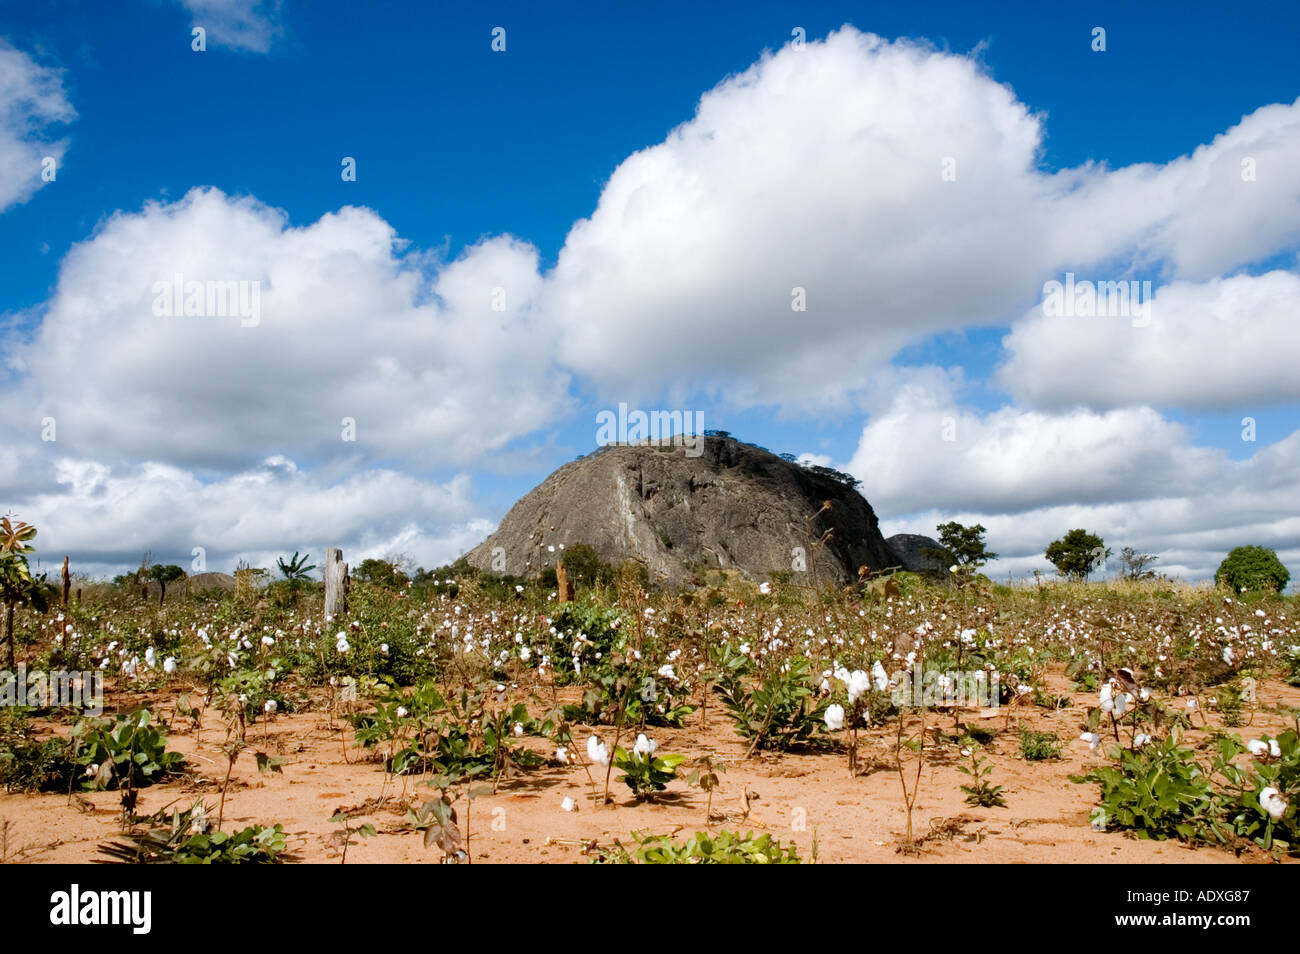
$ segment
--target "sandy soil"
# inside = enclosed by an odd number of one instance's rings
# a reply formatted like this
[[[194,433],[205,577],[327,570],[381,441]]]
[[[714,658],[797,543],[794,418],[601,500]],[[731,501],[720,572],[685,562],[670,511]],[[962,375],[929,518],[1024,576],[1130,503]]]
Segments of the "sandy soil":
[[[729,815],[708,827],[770,832],[808,858],[815,831],[820,862],[989,863],[1097,862],[1146,863],[1234,863],[1267,861],[1261,851],[1237,857],[1227,850],[1142,841],[1114,832],[1093,832],[1088,821],[1097,787],[1071,783],[1067,777],[1102,762],[1077,740],[1092,695],[1068,693],[1065,679],[1056,672],[1046,688],[1074,698],[1075,708],[1062,710],[1025,709],[981,719],[973,710],[963,720],[998,732],[988,749],[993,783],[1005,786],[1006,808],[972,808],[964,803],[955,746],[929,747],[914,813],[914,832],[924,837],[919,855],[898,853],[905,816],[890,729],[860,734],[860,776],[850,778],[845,750],[744,759],[745,747],[719,712],[710,710],[705,728],[697,711],[681,730],[653,729],[661,753],[716,754],[729,764],[713,797],[713,813]],[[251,751],[239,757],[225,804],[226,828],[280,822],[291,835],[290,848],[306,863],[338,863],[337,826],[329,818],[340,809],[359,809],[353,828],[370,821],[379,832],[374,838],[353,840],[347,863],[430,863],[439,860],[438,848],[425,850],[421,834],[402,828],[406,808],[427,798],[430,791],[413,779],[387,784],[379,762],[366,761],[340,719],[309,713],[279,716],[270,724],[268,741],[260,724],[248,732],[250,746],[285,758],[282,775],[260,775]],[[705,795],[679,779],[654,803],[636,803],[624,785],[611,781],[615,804],[602,809],[593,805],[586,772],[579,766],[553,765],[502,781],[497,793],[474,800],[470,819],[474,863],[586,862],[588,844],[628,843],[631,830],[687,834],[705,826]],[[38,863],[90,861],[101,844],[120,833],[118,792],[0,796],[0,818],[9,821],[7,860]],[[169,747],[186,754],[194,776],[141,790],[138,813],[153,812],[170,803],[183,808],[200,795],[215,808],[225,767],[223,723],[211,713],[205,717],[198,745],[185,720],[173,717],[173,694],[136,698],[170,721]],[[1288,727],[1277,705],[1300,706],[1300,690],[1273,681],[1261,686],[1252,725],[1236,729],[1245,739]],[[1020,726],[1057,732],[1064,742],[1061,760],[1029,763],[1021,758],[1018,731]],[[929,722],[951,732],[952,714],[935,713]],[[548,756],[554,747],[534,738],[527,743]],[[566,795],[580,806],[569,814],[560,808]],[[1199,727],[1186,737],[1194,744],[1206,735]]]

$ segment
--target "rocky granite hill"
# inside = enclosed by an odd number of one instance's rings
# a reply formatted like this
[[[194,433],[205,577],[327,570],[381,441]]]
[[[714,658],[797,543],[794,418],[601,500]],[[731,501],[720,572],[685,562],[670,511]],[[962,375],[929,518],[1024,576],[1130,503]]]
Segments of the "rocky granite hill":
[[[932,538],[920,534],[900,533],[887,538],[885,542],[896,555],[903,569],[919,573],[940,571],[946,569],[939,557],[925,552],[929,550],[942,549],[941,544]]]
[[[514,505],[494,534],[466,555],[472,565],[516,575],[531,575],[554,563],[562,544],[586,543],[612,565],[634,557],[644,561],[654,581],[674,586],[708,569],[728,569],[757,580],[779,570],[825,582],[855,580],[862,566],[877,570],[902,565],[881,536],[873,509],[844,476],[828,470],[811,468],[725,436],[704,437],[702,455],[689,456],[684,446],[611,445],[561,467]]]

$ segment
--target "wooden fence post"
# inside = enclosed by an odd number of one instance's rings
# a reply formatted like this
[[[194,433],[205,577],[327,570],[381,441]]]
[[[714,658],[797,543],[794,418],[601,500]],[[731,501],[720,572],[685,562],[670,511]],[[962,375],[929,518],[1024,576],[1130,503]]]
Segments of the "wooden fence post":
[[[71,581],[69,565],[69,558],[66,554],[62,568],[62,604],[65,608],[68,605],[71,586]]]
[[[573,582],[569,579],[561,557],[556,562],[557,590],[557,603],[573,602],[575,598],[575,591]]]
[[[341,548],[328,548],[324,570],[325,590],[325,605],[324,612],[327,619],[338,617],[347,612],[347,599],[350,580],[348,573],[348,565],[342,561]]]

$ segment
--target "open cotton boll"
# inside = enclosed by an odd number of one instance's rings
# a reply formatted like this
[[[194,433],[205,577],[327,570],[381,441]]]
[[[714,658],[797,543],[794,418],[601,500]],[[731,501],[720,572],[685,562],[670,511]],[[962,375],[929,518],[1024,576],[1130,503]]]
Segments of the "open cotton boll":
[[[1276,788],[1269,786],[1262,790],[1259,799],[1260,805],[1274,821],[1280,820],[1288,807],[1288,803]]]
[[[837,704],[833,704],[827,707],[824,717],[828,729],[834,731],[842,729],[844,724],[844,711],[843,707]]]
[[[871,680],[867,673],[860,670],[854,670],[847,679],[848,695],[848,700],[851,705],[855,703],[859,696],[871,689]]]
[[[576,808],[576,802],[570,797],[565,797],[562,802],[561,805],[562,810],[566,812],[573,812]]]
[[[871,674],[873,685],[876,691],[884,692],[888,687],[889,683],[888,676],[881,662],[878,660],[872,664]]]
[[[658,748],[657,743],[650,739],[645,734],[639,734],[634,749],[634,753],[648,758],[653,757]]]
[[[609,762],[609,754],[606,744],[597,737],[593,736],[589,738],[587,745],[587,753],[592,762],[602,765],[607,765]]]

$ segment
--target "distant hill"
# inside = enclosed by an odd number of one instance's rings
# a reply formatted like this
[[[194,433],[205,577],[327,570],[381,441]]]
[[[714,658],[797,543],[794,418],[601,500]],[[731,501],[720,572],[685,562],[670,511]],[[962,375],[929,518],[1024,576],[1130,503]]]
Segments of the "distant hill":
[[[913,572],[940,571],[944,569],[941,558],[924,553],[928,549],[941,549],[941,543],[924,535],[903,533],[891,536],[884,541],[898,557],[903,569]]]
[[[234,577],[228,574],[219,572],[205,572],[189,576],[184,582],[189,594],[195,594],[214,589],[219,589],[227,591],[234,591],[236,587],[236,582]]]
[[[529,576],[554,563],[561,544],[587,543],[610,564],[639,557],[657,582],[676,585],[705,569],[733,569],[750,578],[763,579],[774,571],[793,571],[794,579],[805,578],[796,570],[801,548],[807,573],[824,582],[856,579],[862,565],[877,571],[900,563],[879,532],[877,518],[867,501],[851,486],[851,479],[826,469],[815,470],[726,436],[705,437],[702,456],[689,457],[681,444],[669,447],[612,445],[559,468],[513,506],[494,534],[466,555],[473,566]],[[497,547],[504,564],[493,565]],[[824,545],[815,545],[830,530]]]

